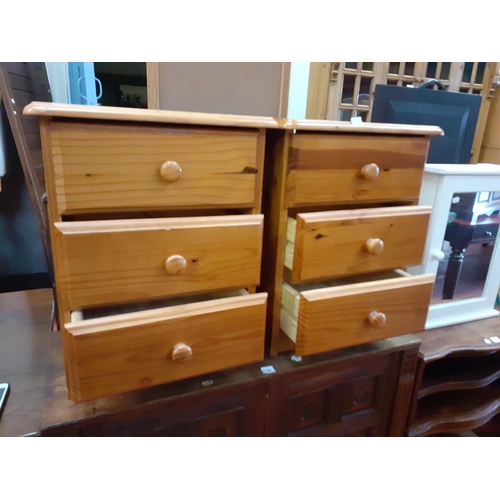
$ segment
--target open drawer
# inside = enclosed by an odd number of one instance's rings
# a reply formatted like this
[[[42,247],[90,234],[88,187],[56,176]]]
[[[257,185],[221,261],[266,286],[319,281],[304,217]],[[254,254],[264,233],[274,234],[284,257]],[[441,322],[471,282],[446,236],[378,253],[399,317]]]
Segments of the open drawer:
[[[300,356],[313,354],[371,342],[410,333],[418,332],[424,329],[430,298],[434,283],[434,275],[412,276],[399,270],[360,277],[314,284],[292,286],[287,283],[283,284],[281,319],[281,328],[296,344],[295,353]]]
[[[259,214],[243,215],[185,217],[144,219],[64,222],[55,223],[54,244],[57,249],[58,263],[56,270],[60,294],[70,310],[111,304],[141,301],[184,294],[233,289],[258,285],[260,278],[263,220],[263,215]]]
[[[110,315],[109,310],[74,312],[70,323],[65,324],[62,332],[68,390],[70,399],[77,402],[184,379],[262,360],[264,353],[265,317],[267,293],[249,294],[243,290],[233,292],[215,293],[183,299],[175,299],[158,304],[155,309]],[[102,317],[92,317],[105,313]]]
[[[423,257],[428,225],[432,207],[428,206],[400,206],[400,207],[342,210],[298,214],[296,219],[288,218],[287,241],[285,256],[285,266],[292,270],[291,279],[292,283],[372,272],[398,268],[421,263]]]

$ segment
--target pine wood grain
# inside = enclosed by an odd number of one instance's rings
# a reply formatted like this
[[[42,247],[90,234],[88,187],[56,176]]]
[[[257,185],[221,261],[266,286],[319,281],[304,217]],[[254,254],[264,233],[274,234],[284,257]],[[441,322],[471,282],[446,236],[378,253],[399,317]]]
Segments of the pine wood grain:
[[[428,137],[408,137],[403,140],[396,136],[357,135],[353,134],[339,135],[295,133],[292,138],[289,155],[289,172],[287,178],[286,191],[287,207],[326,203],[336,203],[354,200],[363,201],[381,201],[418,199],[425,160],[427,155],[429,141]],[[363,177],[361,173],[363,166],[373,163],[378,166],[380,173],[376,179],[370,180]]]
[[[285,182],[288,159],[289,143],[291,132],[267,131],[265,169],[265,177],[263,185],[263,211],[265,215],[264,234],[264,248],[262,262],[261,288],[268,293],[267,331],[268,331],[266,350],[274,356],[278,354],[279,350],[281,300],[286,238],[287,222],[287,211],[285,207]]]
[[[263,219],[260,211],[265,135],[264,130],[190,127],[173,126],[160,112],[162,125],[116,122],[82,122],[41,116],[41,125],[44,160],[46,164],[53,247],[56,255],[58,294],[61,305],[62,338],[67,384],[78,381],[77,393],[69,386],[69,397],[87,399],[181,379],[262,359],[264,346],[266,294],[202,302],[191,294],[211,290],[223,290],[245,286],[254,292],[260,278]],[[113,329],[127,314],[109,316],[105,318],[70,322],[87,317],[88,307],[95,307],[107,314],[103,305],[134,304],[163,297],[174,297],[185,304],[167,307],[163,316],[157,316],[158,309],[145,308],[135,313],[136,324],[125,323],[144,344],[142,351],[122,342],[121,334],[105,335],[109,328]],[[122,347],[129,350],[111,361],[103,370],[128,362],[150,349],[139,367],[146,374],[136,379],[127,365],[110,375],[110,386],[93,379],[83,382],[80,395],[80,360],[81,346],[92,346],[97,337],[95,361],[99,369],[105,346],[111,344],[115,353]],[[189,334],[188,340],[172,338],[171,350],[183,342],[194,354],[175,363],[189,366],[163,374],[154,359],[158,345],[146,346],[152,322],[156,324],[156,340],[172,332]],[[69,330],[96,322],[100,335],[74,337]],[[161,175],[161,166],[169,161],[178,162],[181,176]],[[165,217],[151,220],[141,206]],[[210,216],[210,214],[239,212],[255,215]],[[135,211],[142,216],[123,221],[124,214]],[[205,350],[212,353],[213,361],[199,356]],[[172,258],[187,265],[171,267]],[[158,161],[158,166],[148,170],[148,162]],[[203,331],[213,332],[213,338],[203,338]],[[173,194],[165,193],[165,186],[176,189]],[[164,157],[164,153],[176,153],[176,158]],[[78,221],[67,221],[68,216],[77,217]],[[108,221],[116,214],[123,219]],[[85,309],[72,315],[70,311],[80,308]],[[160,323],[174,326],[162,329]],[[86,392],[88,383],[94,392]],[[96,216],[96,221],[84,220]],[[190,342],[197,342],[197,350]],[[148,379],[154,371],[154,380]]]
[[[282,318],[288,316],[298,324],[296,332],[284,323],[281,325],[286,334],[296,342],[296,354],[300,356],[371,342],[422,330],[424,326],[434,281],[434,275],[421,275],[423,276],[405,277],[306,291],[300,293],[295,290],[295,296],[299,303],[297,318],[293,318],[288,311],[282,310]],[[385,313],[387,320],[383,327],[377,328],[370,324],[368,317],[373,310]]]
[[[289,250],[285,265],[292,269],[292,283],[314,279],[364,273],[374,271],[414,265],[421,263],[426,239],[428,224],[432,207],[411,207],[398,207],[334,211],[299,214],[296,219],[289,219],[287,237]],[[367,242],[371,239],[378,239],[383,241],[383,250],[378,254],[369,252]]]
[[[329,289],[351,285],[366,284],[383,280],[395,279],[403,277],[407,278],[413,276],[408,273],[399,269],[366,274],[360,276],[354,275],[319,281],[289,285],[291,276],[289,269],[284,271],[284,280],[282,288],[282,300],[281,307],[290,314],[292,318],[298,319],[300,304],[300,294],[304,292],[315,291],[322,289]]]
[[[306,119],[308,120],[289,120],[285,121],[280,124],[281,128],[298,130],[303,131],[357,133],[355,134],[385,134],[404,135],[425,136],[444,135],[443,130],[437,126],[376,123],[353,124],[345,121]]]
[[[347,122],[326,120],[300,120],[238,115],[179,111],[149,110],[103,106],[95,107],[85,105],[32,102],[23,111],[25,115],[68,118],[109,120],[113,121],[128,120],[139,122],[150,122],[180,124],[203,125],[229,127],[263,128],[312,131],[381,134],[413,135],[420,136],[443,135],[441,127],[433,126],[370,123],[355,125]]]
[[[108,209],[132,209],[182,207],[253,207],[258,205],[260,188],[257,184],[260,179],[262,166],[256,162],[263,137],[257,130],[216,130],[128,125],[51,122],[50,127],[51,154],[54,172],[57,207],[60,214],[102,211]],[[177,162],[182,170],[180,177],[174,183],[163,179],[160,172],[163,164],[168,161]]]
[[[54,239],[56,276],[63,309],[76,309],[89,306],[142,300],[203,291],[251,286],[259,283],[262,246],[263,215],[252,215],[99,221],[59,222],[55,223]],[[166,267],[166,260],[175,255],[181,255],[186,260],[186,269],[175,273],[169,273]]]
[[[126,391],[148,387],[261,360],[264,353],[265,315],[267,294],[261,293],[177,306],[138,313],[133,313],[98,319],[93,319],[64,325],[65,347],[69,397],[77,402]],[[192,356],[176,361],[172,360],[172,350],[178,343],[184,343],[192,349]]]
[[[156,109],[144,109],[124,108],[108,106],[91,106],[83,105],[37,102],[33,102],[24,109],[24,115],[84,119],[92,119],[117,121],[126,120],[139,122],[202,125],[226,127],[263,128],[278,128],[279,120],[269,117],[250,116],[226,114],[190,112],[184,111],[168,111]]]

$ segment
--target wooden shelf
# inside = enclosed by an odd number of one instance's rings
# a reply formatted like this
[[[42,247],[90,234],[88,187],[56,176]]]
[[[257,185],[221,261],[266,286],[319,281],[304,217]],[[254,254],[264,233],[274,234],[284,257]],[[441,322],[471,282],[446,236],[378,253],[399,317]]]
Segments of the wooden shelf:
[[[428,365],[425,369],[420,390],[418,394],[419,399],[434,393],[450,390],[477,389],[488,385],[500,377],[500,352],[488,355],[473,357],[450,357]]]
[[[481,320],[438,328],[424,331],[414,335],[422,341],[420,352],[426,365],[432,362],[443,358],[450,355],[474,355],[489,354],[493,352],[500,351],[500,344],[488,344],[484,342],[484,339],[496,334],[500,325],[499,318],[494,318]]]
[[[500,415],[500,343],[488,343],[484,340],[499,334],[500,317],[486,319],[428,330],[414,335],[421,340],[418,379],[413,398],[413,404],[407,429],[407,436],[424,436],[473,430],[485,424],[496,415]]]
[[[453,391],[431,395],[421,399],[419,402],[416,417],[414,423],[409,429],[408,435],[412,437],[417,436],[423,436],[445,432],[472,429],[483,424],[500,412],[500,387],[489,386],[471,391],[469,390]]]

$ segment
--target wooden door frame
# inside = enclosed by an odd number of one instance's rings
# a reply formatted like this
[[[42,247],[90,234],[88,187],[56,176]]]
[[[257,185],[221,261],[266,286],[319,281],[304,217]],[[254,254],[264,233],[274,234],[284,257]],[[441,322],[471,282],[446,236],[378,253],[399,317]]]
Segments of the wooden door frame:
[[[159,62],[146,62],[147,97],[148,109],[153,109],[160,110],[159,99]]]
[[[340,96],[336,94],[335,99],[329,99],[330,90],[331,68],[331,62],[312,62],[310,65],[310,72],[307,102],[306,118],[311,119],[326,119],[328,115],[329,107],[333,107],[336,103],[328,101],[333,100],[339,101]],[[483,82],[484,88],[480,110],[472,147],[470,163],[474,164],[478,162],[482,145],[489,111],[494,92],[497,85],[495,78],[500,72],[500,62],[487,62],[486,64]],[[455,62],[450,73],[450,87],[454,90],[458,90],[460,83],[456,76],[459,72],[452,70],[464,63],[457,63]],[[422,69],[423,63],[417,63],[415,75],[418,76],[417,81],[425,81]],[[337,92],[340,92],[342,86],[338,86]],[[381,73],[387,72],[385,67]]]
[[[483,80],[483,92],[480,110],[474,138],[472,146],[472,154],[470,162],[472,164],[478,163],[482,146],[489,112],[497,84],[495,77],[499,74],[500,68],[500,62],[487,62],[486,65]]]
[[[306,116],[307,119],[326,119],[327,115],[330,78],[331,74],[331,62],[311,62],[310,67],[308,91],[307,99]]]

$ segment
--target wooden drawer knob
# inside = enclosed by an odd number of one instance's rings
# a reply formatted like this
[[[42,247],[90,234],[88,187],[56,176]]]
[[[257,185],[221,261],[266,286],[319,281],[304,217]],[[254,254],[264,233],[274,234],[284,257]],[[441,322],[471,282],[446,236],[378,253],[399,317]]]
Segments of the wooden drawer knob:
[[[365,165],[364,165],[361,170],[361,176],[368,180],[373,180],[377,178],[379,174],[379,168],[377,164],[373,163]]]
[[[188,358],[192,356],[192,351],[191,347],[183,343],[179,343],[174,346],[172,354],[172,360],[176,361],[177,360]]]
[[[439,250],[438,250],[434,252],[433,251],[432,257],[436,260],[440,261],[444,259],[445,255],[443,251]]]
[[[171,183],[175,182],[179,180],[182,174],[182,170],[180,166],[177,162],[173,161],[167,161],[161,166],[160,173],[162,179],[166,181]]]
[[[172,255],[166,259],[165,266],[166,270],[168,274],[177,274],[185,270],[187,265],[186,259],[180,255]]]
[[[377,311],[371,311],[368,317],[370,323],[377,328],[383,327],[384,326],[386,322],[386,318],[385,314],[382,313]]]
[[[384,244],[383,240],[376,238],[371,238],[366,241],[365,246],[369,253],[374,254],[372,255],[377,255],[381,254],[384,248]]]

